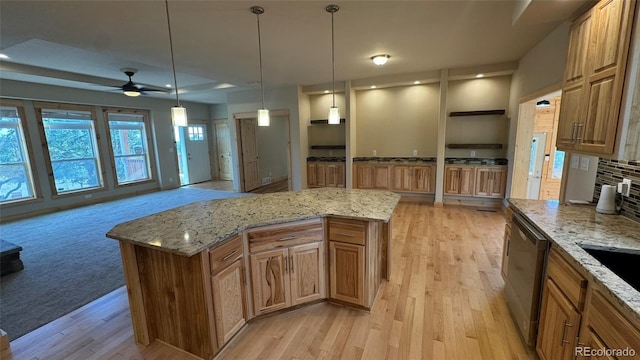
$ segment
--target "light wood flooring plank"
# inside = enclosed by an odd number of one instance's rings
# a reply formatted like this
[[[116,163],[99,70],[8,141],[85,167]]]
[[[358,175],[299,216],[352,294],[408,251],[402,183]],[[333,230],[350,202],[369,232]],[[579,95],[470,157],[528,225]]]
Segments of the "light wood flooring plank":
[[[393,268],[391,280],[382,284],[375,304],[370,313],[351,309],[328,303],[318,303],[289,312],[254,320],[236,335],[216,358],[221,359],[493,359],[536,359],[533,351],[524,347],[508,312],[503,293],[504,284],[500,274],[504,217],[500,212],[481,212],[472,208],[456,207],[433,208],[430,204],[400,203],[394,215],[392,256]],[[126,291],[121,288],[11,343],[12,353],[2,353],[2,359],[194,359],[190,355],[157,341],[146,347],[134,343]]]

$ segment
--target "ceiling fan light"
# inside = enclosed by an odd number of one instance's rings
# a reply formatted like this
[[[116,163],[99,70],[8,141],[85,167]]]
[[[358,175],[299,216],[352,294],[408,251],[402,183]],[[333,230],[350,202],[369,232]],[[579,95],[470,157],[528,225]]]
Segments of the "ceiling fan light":
[[[390,57],[390,55],[386,54],[381,54],[379,55],[375,55],[371,57],[372,62],[376,65],[381,66],[387,63],[387,62]]]
[[[140,91],[134,90],[124,90],[123,92],[126,96],[135,97],[139,96],[141,94]]]
[[[340,124],[340,111],[338,107],[333,106],[329,108],[328,119],[328,124],[330,124],[335,125]]]
[[[258,126],[270,126],[270,121],[269,110],[267,109],[259,109],[257,112],[257,118]]]
[[[184,127],[188,126],[187,112],[185,107],[180,106],[175,106],[171,108],[171,116],[172,124],[175,128],[177,126],[180,127]]]

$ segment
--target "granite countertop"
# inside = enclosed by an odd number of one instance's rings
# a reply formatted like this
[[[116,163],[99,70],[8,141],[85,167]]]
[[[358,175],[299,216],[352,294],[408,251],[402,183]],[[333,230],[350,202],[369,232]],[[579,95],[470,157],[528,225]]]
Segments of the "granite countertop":
[[[346,162],[346,157],[331,157],[333,156],[327,157],[323,157],[309,156],[311,157],[307,157],[307,162]]]
[[[109,238],[130,242],[139,245],[187,256],[191,256],[211,247],[248,228],[327,216],[334,216],[388,222],[400,198],[397,194],[387,191],[323,188],[289,192],[285,192],[219,200],[201,201],[134,220],[117,225],[106,234]]]
[[[574,260],[576,265],[584,268],[590,277],[588,280],[597,282],[604,286],[616,301],[625,308],[629,309],[631,314],[640,320],[640,293],[584,250],[580,245],[590,248],[640,254],[640,224],[620,215],[608,215],[596,213],[594,205],[562,205],[555,201],[509,199],[509,203],[513,205],[515,209],[526,217],[541,231]]]
[[[400,164],[416,164],[431,163],[436,164],[436,158],[432,157],[354,157],[352,162],[356,162],[363,163],[361,162],[370,163],[377,163]]]

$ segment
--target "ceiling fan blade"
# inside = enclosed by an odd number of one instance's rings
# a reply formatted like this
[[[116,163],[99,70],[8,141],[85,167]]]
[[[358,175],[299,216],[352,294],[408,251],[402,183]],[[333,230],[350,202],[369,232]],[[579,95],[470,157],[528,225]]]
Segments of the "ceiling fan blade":
[[[162,92],[167,93],[169,92],[168,88],[167,90],[162,89],[158,89],[143,87],[138,87],[138,90],[142,92]]]

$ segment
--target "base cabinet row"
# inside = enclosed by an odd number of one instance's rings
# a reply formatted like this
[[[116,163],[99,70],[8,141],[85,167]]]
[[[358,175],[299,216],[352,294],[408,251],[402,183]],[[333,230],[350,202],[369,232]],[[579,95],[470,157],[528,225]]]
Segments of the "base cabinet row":
[[[394,190],[392,191],[410,192],[432,194],[435,192],[435,165],[393,165],[361,164],[354,164],[354,188],[363,189]]]
[[[444,190],[445,195],[469,196],[499,198],[504,198],[505,194],[507,175],[507,171],[506,166],[458,166],[446,165],[444,169],[445,173]]]
[[[345,163],[328,162],[330,163],[314,162],[309,162],[307,165],[307,184],[309,188],[322,187],[339,187],[344,188],[346,182],[345,167]]]

